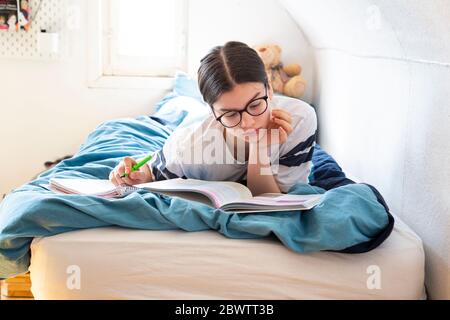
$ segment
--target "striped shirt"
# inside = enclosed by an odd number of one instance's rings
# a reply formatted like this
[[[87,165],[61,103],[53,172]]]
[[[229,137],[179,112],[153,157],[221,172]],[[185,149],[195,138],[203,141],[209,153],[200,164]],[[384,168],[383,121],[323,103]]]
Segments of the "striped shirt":
[[[180,177],[214,181],[234,181],[244,183],[246,176],[248,161],[243,157],[234,158],[233,153],[227,145],[223,136],[223,126],[211,115],[203,120],[186,127],[176,129],[167,140],[162,150],[157,151],[149,164],[156,181]],[[295,184],[300,182],[307,183],[312,167],[312,157],[316,140],[317,122],[315,110],[307,103],[297,99],[275,95],[272,100],[272,105],[286,110],[291,114],[293,130],[284,143],[280,145],[278,152],[270,152],[271,163],[277,165],[273,175],[282,192],[287,192]]]

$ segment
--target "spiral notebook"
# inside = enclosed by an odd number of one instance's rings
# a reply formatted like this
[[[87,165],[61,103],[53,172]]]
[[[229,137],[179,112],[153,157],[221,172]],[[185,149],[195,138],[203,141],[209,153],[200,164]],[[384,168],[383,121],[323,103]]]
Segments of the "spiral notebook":
[[[285,211],[308,210],[314,207],[321,201],[322,195],[320,194],[299,195],[276,193],[267,193],[257,196],[253,196],[250,190],[244,185],[236,182],[222,181],[208,181],[192,179],[181,179],[181,178],[151,182],[132,186],[122,185],[116,186],[108,180],[86,179],[55,179],[50,180],[50,190],[71,194],[79,194],[111,198],[123,197],[137,190],[145,190],[173,197],[180,197],[185,199],[203,203],[225,211],[241,213],[278,211]]]
[[[96,196],[107,198],[116,198],[125,196],[131,193],[140,189],[136,187],[125,185],[116,186],[108,180],[92,179],[83,179],[75,178],[67,179],[59,178],[55,178],[50,180],[49,186],[44,186],[53,191],[68,194],[78,194]]]

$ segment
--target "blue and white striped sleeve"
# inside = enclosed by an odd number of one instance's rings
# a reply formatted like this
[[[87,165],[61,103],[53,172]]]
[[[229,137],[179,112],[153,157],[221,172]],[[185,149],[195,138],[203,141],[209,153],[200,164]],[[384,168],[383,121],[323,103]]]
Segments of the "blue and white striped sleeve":
[[[174,168],[169,169],[168,164],[166,158],[164,154],[164,148],[155,152],[152,159],[148,164],[151,170],[153,177],[153,181],[167,180],[177,178],[183,177],[175,172],[179,170],[174,170]],[[170,167],[174,167],[173,166],[169,166]]]
[[[293,132],[289,135],[288,139],[284,145],[280,150],[281,155],[278,161],[278,171],[275,178],[282,192],[287,192],[295,184],[300,182],[305,183],[309,183],[308,178],[310,174],[312,166],[312,157],[316,141],[317,131],[317,119],[315,111],[311,106],[307,105],[306,107],[301,108],[301,113],[294,124]]]
[[[183,166],[181,162],[183,150],[186,145],[183,138],[186,136],[185,130],[175,130],[166,141],[162,149],[154,152],[152,160],[148,164],[152,172],[154,181],[167,180],[177,178],[186,178],[184,174]]]

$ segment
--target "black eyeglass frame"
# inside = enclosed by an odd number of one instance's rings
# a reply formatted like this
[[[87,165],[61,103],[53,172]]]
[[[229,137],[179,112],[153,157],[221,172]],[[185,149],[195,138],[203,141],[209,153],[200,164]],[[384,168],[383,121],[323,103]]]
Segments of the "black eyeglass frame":
[[[244,109],[239,111],[235,110],[231,110],[224,113],[218,117],[216,116],[214,108],[211,105],[211,108],[216,120],[220,122],[224,127],[229,128],[233,128],[237,126],[241,123],[242,119],[242,115],[244,111],[245,112],[252,116],[259,116],[266,112],[268,107],[268,98],[269,98],[267,94],[267,85],[265,85],[265,94],[264,96],[255,98],[248,102]],[[233,113],[238,111],[240,118],[239,122],[236,125],[232,126],[228,126],[224,124],[221,120],[225,115],[231,113]],[[264,100],[266,104],[266,106],[264,110],[258,114],[255,115],[248,112],[248,109],[251,104],[258,100]]]

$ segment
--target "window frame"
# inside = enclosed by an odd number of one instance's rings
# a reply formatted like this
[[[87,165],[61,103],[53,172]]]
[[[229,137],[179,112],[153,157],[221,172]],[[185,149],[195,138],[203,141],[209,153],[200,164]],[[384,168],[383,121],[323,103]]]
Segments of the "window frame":
[[[112,33],[110,28],[111,22],[111,15],[114,9],[113,4],[114,0],[90,0],[88,3],[88,20],[87,24],[88,30],[88,39],[87,43],[88,53],[88,88],[141,88],[170,89],[173,83],[173,78],[174,70],[186,70],[187,66],[187,40],[188,24],[187,20],[189,0],[175,0],[179,2],[177,15],[180,17],[179,29],[181,33],[180,64],[172,68],[172,75],[169,75],[170,72],[147,72],[143,75],[138,72],[114,72],[111,66],[112,57],[111,42]]]

